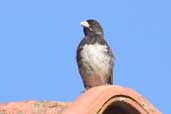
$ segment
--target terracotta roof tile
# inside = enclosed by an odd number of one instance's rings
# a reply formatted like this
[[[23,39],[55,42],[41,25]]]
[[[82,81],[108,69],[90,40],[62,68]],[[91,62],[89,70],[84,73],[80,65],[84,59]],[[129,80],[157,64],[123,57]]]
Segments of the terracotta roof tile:
[[[70,103],[57,102],[53,101],[42,101],[38,102],[33,100],[28,100],[30,101],[14,102],[0,104],[0,114],[56,114],[56,113],[60,114]]]
[[[109,86],[100,86],[90,89],[84,93],[67,108],[62,114],[102,114],[100,113],[107,114],[161,114],[157,109],[140,95],[134,91],[130,89],[117,86],[111,86],[107,85]]]
[[[140,95],[134,91],[130,89],[117,86],[107,85],[109,86],[101,86],[95,87],[81,94],[74,102],[70,103],[59,102],[51,101],[44,101],[38,102],[31,100],[33,101],[13,102],[4,104],[0,104],[0,114],[62,114],[112,114],[161,114],[157,109]]]

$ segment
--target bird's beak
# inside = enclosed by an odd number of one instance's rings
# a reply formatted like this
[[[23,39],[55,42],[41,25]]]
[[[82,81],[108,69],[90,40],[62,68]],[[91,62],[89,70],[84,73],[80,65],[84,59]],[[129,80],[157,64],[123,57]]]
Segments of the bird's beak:
[[[84,21],[79,24],[83,27],[89,28],[90,26],[88,22],[86,21]]]

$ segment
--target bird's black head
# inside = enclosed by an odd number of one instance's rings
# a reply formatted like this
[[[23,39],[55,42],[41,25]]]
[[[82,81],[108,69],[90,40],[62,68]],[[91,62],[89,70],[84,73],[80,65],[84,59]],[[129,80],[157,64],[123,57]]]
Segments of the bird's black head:
[[[81,26],[83,27],[84,33],[86,36],[89,35],[102,35],[103,37],[103,30],[101,26],[96,20],[91,19],[81,22]]]

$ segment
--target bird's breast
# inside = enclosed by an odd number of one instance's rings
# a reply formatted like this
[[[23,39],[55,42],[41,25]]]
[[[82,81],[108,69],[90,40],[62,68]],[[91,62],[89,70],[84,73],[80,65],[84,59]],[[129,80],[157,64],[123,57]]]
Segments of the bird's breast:
[[[85,44],[83,47],[83,48],[81,52],[81,56],[82,60],[81,60],[84,66],[84,69],[85,67],[87,71],[92,72],[96,72],[104,74],[107,74],[108,70],[109,70],[111,57],[110,56],[108,53],[108,49],[107,45],[103,45],[96,43],[94,44]]]

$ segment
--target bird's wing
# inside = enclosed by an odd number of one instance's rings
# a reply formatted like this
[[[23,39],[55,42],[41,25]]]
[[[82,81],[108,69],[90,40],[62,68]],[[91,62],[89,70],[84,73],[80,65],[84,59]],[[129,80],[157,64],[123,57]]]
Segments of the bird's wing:
[[[110,66],[109,72],[111,75],[108,83],[111,84],[113,84],[113,76],[114,78],[113,74],[113,70],[115,59],[114,54],[113,56],[112,50],[109,46],[107,42],[104,40],[103,43],[104,46],[105,44],[108,48],[108,52],[107,53],[110,57],[111,58],[109,62]]]

